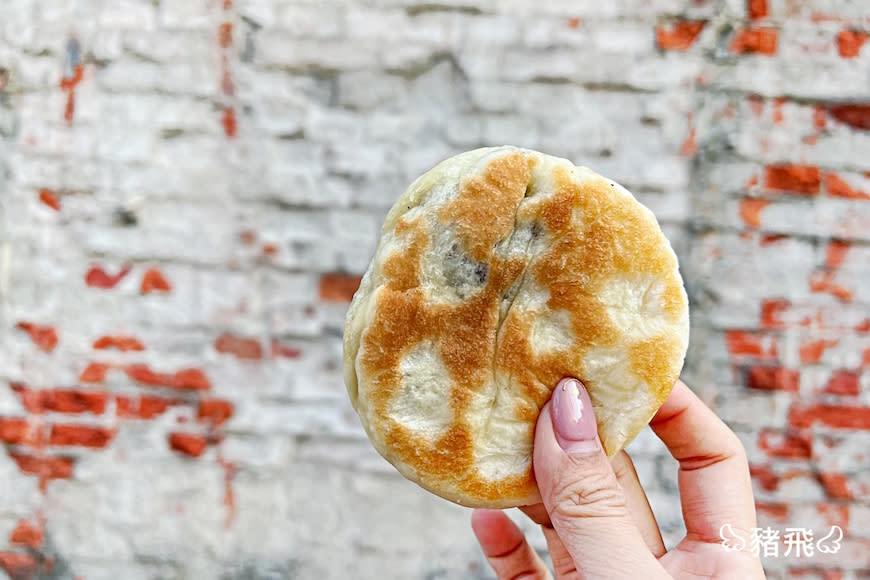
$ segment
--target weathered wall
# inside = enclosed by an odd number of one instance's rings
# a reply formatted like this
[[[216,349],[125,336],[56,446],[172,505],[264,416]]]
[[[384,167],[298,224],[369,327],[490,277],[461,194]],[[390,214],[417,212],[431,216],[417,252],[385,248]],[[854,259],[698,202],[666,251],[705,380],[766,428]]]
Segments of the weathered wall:
[[[345,397],[339,366],[343,311],[369,258],[383,214],[415,176],[450,154],[478,146],[511,143],[570,158],[622,182],[656,213],[681,257],[693,305],[693,344],[685,377],[742,436],[751,459],[762,525],[811,527],[818,535],[837,522],[847,533],[838,555],[766,559],[771,578],[863,578],[870,574],[870,70],[870,8],[864,0],[544,0],[336,1],[227,0],[7,0],[0,2],[0,437],[0,568],[15,578],[467,578],[488,577],[468,527],[468,513],[407,484],[371,450]],[[681,532],[673,463],[647,432],[630,448],[671,546]]]

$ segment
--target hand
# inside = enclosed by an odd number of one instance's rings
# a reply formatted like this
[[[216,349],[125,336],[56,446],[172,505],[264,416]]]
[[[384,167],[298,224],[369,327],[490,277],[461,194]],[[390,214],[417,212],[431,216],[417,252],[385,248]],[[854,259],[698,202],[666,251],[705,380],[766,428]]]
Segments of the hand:
[[[579,381],[564,378],[555,389],[550,402],[542,409],[536,426],[533,467],[544,504],[520,508],[542,527],[558,579],[614,579],[703,578],[764,579],[760,558],[747,551],[725,551],[718,530],[726,523],[743,538],[749,537],[757,522],[746,454],[737,436],[679,380],[671,394],[649,424],[679,463],[678,484],[687,534],[671,552],[666,551],[656,520],[628,455],[623,451],[609,461],[602,450],[588,394]],[[500,510],[474,510],[471,524],[485,555],[500,579],[548,579],[552,576],[515,524]]]

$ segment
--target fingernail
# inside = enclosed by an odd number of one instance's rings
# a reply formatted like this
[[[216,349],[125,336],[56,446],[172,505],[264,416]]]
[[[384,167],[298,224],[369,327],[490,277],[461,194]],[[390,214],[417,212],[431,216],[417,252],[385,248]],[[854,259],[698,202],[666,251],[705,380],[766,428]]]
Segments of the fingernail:
[[[597,428],[590,398],[585,388],[581,382],[572,378],[567,378],[559,382],[551,398],[551,415],[557,441],[564,450],[570,453],[581,453],[590,452],[598,449]]]

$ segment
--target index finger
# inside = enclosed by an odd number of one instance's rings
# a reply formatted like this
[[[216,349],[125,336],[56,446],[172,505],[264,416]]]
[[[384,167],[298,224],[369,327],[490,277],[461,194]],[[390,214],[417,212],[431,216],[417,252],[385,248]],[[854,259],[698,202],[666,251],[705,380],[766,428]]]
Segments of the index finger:
[[[652,429],[668,448],[673,457],[679,462],[678,483],[688,539],[706,542],[721,542],[720,529],[726,523],[748,535],[757,522],[748,464],[744,448],[736,435],[681,381],[677,382],[672,392],[650,423]]]

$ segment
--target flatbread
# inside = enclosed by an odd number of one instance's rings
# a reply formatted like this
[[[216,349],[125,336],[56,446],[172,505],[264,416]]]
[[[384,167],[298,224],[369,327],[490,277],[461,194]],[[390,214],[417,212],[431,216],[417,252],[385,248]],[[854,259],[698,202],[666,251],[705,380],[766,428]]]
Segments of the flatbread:
[[[540,502],[531,466],[535,422],[557,382],[568,375],[581,379],[589,391],[605,452],[612,457],[640,432],[668,396],[682,367],[689,335],[688,303],[676,257],[652,213],[617,183],[561,159],[513,146],[473,150],[446,160],[416,180],[387,215],[375,253],[349,308],[344,335],[344,374],[349,396],[373,445],[402,475],[441,497],[465,506],[503,508]]]

